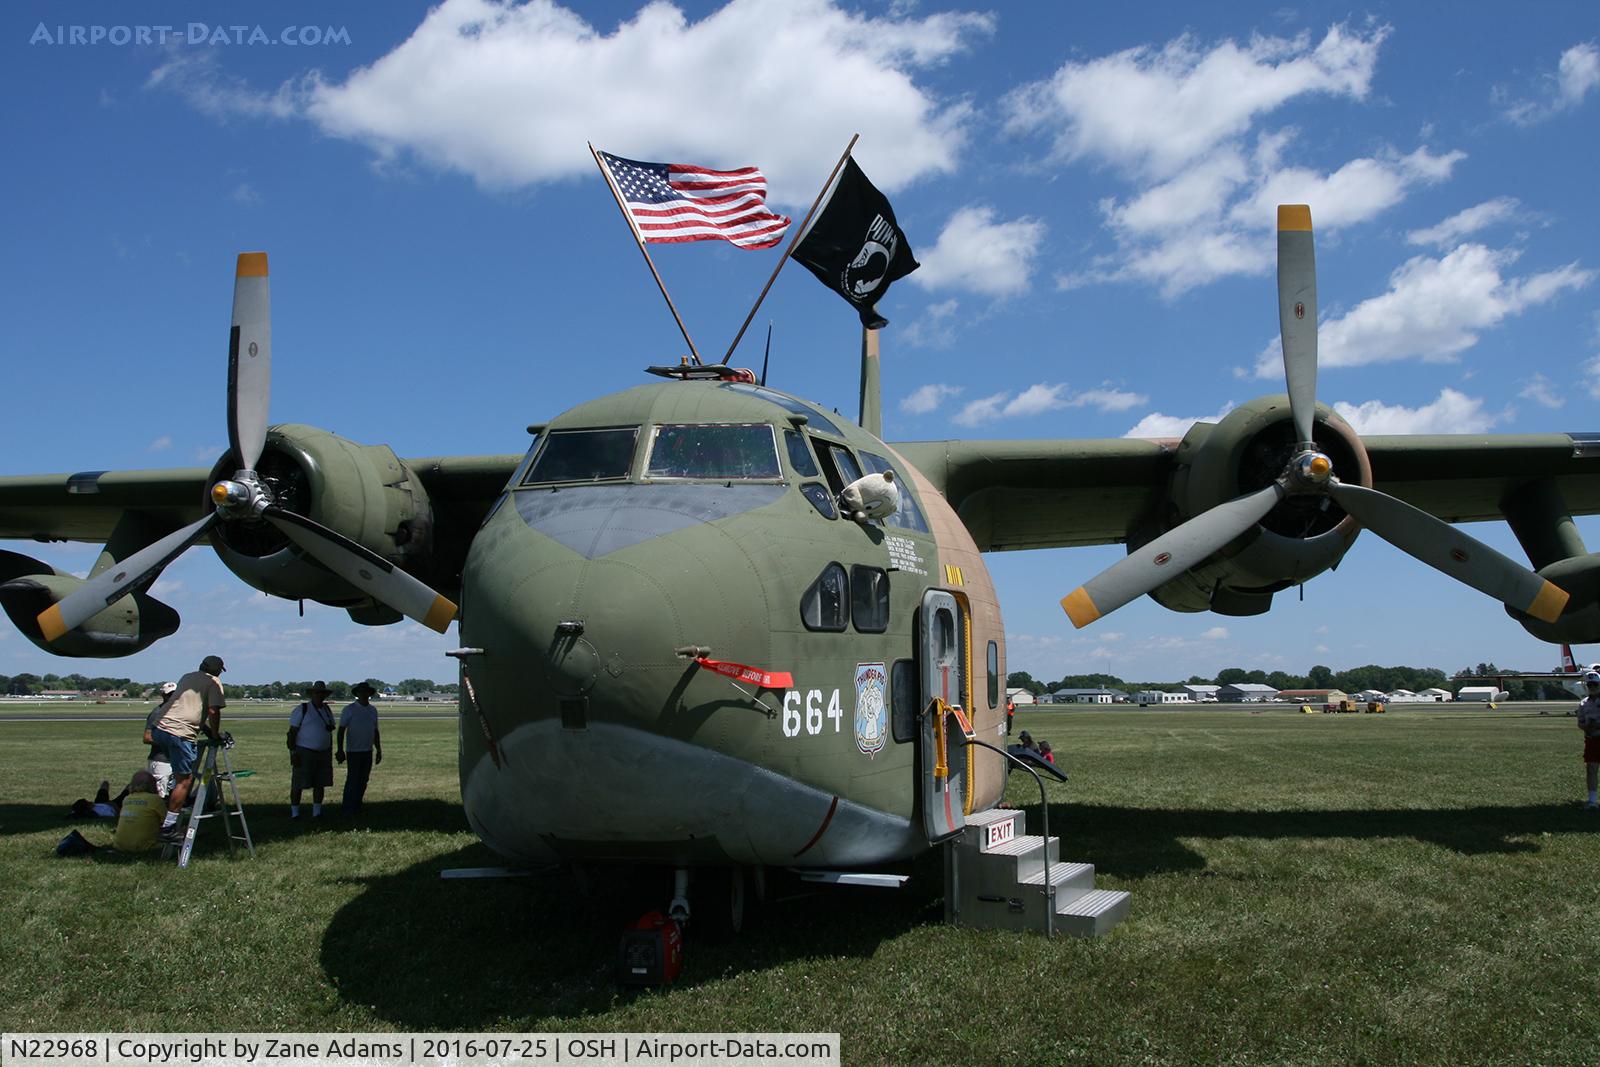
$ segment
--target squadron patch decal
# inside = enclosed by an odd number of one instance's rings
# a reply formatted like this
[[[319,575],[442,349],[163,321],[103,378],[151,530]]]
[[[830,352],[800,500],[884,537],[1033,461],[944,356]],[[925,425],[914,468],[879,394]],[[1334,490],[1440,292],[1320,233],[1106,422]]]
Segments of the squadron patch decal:
[[[854,717],[855,741],[860,752],[872,758],[886,746],[888,731],[887,678],[885,663],[857,663],[855,671],[856,703]]]

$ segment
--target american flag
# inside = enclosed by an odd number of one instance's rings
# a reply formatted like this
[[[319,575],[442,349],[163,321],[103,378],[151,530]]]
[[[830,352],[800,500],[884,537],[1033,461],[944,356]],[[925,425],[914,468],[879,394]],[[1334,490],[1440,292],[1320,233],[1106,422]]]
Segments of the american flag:
[[[731,171],[720,171],[684,164],[635,161],[600,152],[601,157],[615,181],[643,242],[661,243],[722,239],[742,248],[759,249],[772,247],[782,239],[791,219],[771,212],[766,205],[766,179],[758,168],[746,167]]]

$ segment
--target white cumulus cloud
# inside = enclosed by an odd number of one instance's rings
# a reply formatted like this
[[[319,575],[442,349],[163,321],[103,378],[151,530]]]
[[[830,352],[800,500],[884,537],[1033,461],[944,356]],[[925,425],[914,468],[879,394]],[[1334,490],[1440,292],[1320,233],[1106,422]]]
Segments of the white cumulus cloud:
[[[1047,229],[1043,222],[1028,218],[996,223],[994,209],[983,206],[966,206],[955,212],[931,248],[918,252],[921,268],[909,276],[909,280],[926,289],[957,289],[998,297],[1018,295],[1026,291]]]
[[[1454,245],[1463,238],[1495,224],[1516,218],[1520,207],[1519,201],[1513,197],[1499,197],[1468,208],[1442,221],[1434,226],[1409,232],[1405,240],[1414,245],[1429,245],[1442,248]]]
[[[1568,291],[1587,287],[1596,274],[1575,264],[1520,278],[1507,278],[1502,272],[1516,261],[1517,253],[1491,250],[1479,244],[1463,244],[1441,258],[1418,256],[1406,262],[1391,275],[1388,292],[1364,301],[1343,316],[1325,321],[1319,326],[1319,363],[1321,367],[1356,366],[1409,359],[1447,363],[1476,343],[1481,333],[1506,319]],[[1281,374],[1281,350],[1278,338],[1265,344],[1254,367],[1256,378],[1273,378]]]
[[[1390,404],[1377,400],[1356,404],[1340,401],[1333,404],[1333,409],[1361,435],[1474,433],[1488,430],[1503,420],[1506,414],[1485,411],[1483,399],[1469,397],[1454,389],[1444,388],[1432,403],[1418,407]]]
[[[1555,72],[1543,75],[1537,98],[1511,100],[1509,92],[1502,88],[1496,90],[1496,98],[1507,118],[1520,125],[1529,125],[1547,120],[1560,113],[1577,107],[1593,92],[1600,88],[1600,48],[1593,42],[1586,42],[1567,48],[1560,57]]]
[[[1050,78],[1015,89],[1005,103],[1008,128],[1014,131],[1049,130],[1058,156],[1065,159],[1092,159],[1158,177],[1171,176],[1218,145],[1243,135],[1257,118],[1309,92],[1364,98],[1370,85],[1379,47],[1389,31],[1383,26],[1364,34],[1334,25],[1314,47],[1306,34],[1291,40],[1256,36],[1243,46],[1229,39],[1206,49],[1190,34],[1159,47],[1143,46],[1084,62],[1067,61]]]
[[[1168,438],[1181,437],[1197,422],[1219,422],[1235,405],[1229,401],[1223,405],[1215,415],[1189,416],[1171,416],[1160,413],[1152,413],[1145,416],[1122,436],[1126,438]]]
[[[960,394],[962,387],[931,383],[918,388],[900,402],[900,410],[913,414],[928,414],[939,408],[944,401]]]
[[[826,0],[734,0],[695,21],[665,0],[650,3],[609,31],[551,0],[444,0],[393,50],[339,82],[315,79],[298,93],[298,109],[327,133],[366,145],[386,160],[410,154],[432,166],[469,175],[488,187],[508,187],[580,177],[594,167],[584,142],[634,158],[684,160],[708,166],[759,164],[768,176],[772,199],[791,205],[809,201],[826,169],[854,131],[863,135],[858,155],[877,186],[892,191],[921,176],[954,170],[972,113],[966,103],[942,101],[914,75],[942,63],[994,29],[993,15],[957,11],[905,17],[863,14]]]

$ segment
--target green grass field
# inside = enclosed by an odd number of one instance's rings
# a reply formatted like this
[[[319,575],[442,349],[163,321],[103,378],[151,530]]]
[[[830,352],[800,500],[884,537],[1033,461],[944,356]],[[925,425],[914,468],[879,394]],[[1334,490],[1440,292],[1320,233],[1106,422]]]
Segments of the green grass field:
[[[364,1030],[841,1031],[844,1063],[1595,1064],[1600,1046],[1600,813],[1581,810],[1580,738],[1572,719],[1520,706],[1322,717],[1281,710],[1023,712],[1018,725],[1051,742],[1073,781],[1051,788],[1052,828],[1064,837],[1063,856],[1097,863],[1101,885],[1133,892],[1132,916],[1107,939],[1084,941],[944,927],[937,858],[919,861],[907,891],[841,890],[768,904],[737,940],[689,940],[685,980],[667,992],[627,993],[609,980],[619,929],[666,898],[666,882],[655,872],[619,872],[613,879],[440,880],[441,869],[498,863],[466,829],[457,802],[454,720],[387,719],[385,753],[360,821],[289,822],[282,721],[230,721],[258,857],[230,863],[220,842],[203,846],[187,872],[154,860],[55,859],[70,801],[137,768],[136,722],[0,722],[0,750],[12,792],[0,808],[0,1029],[34,1030]],[[1039,825],[1034,783],[1013,775],[1010,796]],[[109,839],[109,822],[83,828],[96,843]]]

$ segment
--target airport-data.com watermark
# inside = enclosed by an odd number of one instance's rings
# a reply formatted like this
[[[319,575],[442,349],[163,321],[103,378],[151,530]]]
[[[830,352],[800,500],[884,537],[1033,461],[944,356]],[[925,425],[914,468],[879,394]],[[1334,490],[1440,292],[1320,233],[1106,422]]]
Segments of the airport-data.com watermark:
[[[126,24],[113,25],[49,24],[40,21],[32,32],[29,43],[36,46],[145,46],[150,45],[243,46],[280,46],[307,47],[347,45],[352,43],[348,28],[340,26],[290,25],[273,30],[257,25],[227,25],[191,22],[182,25]]]

